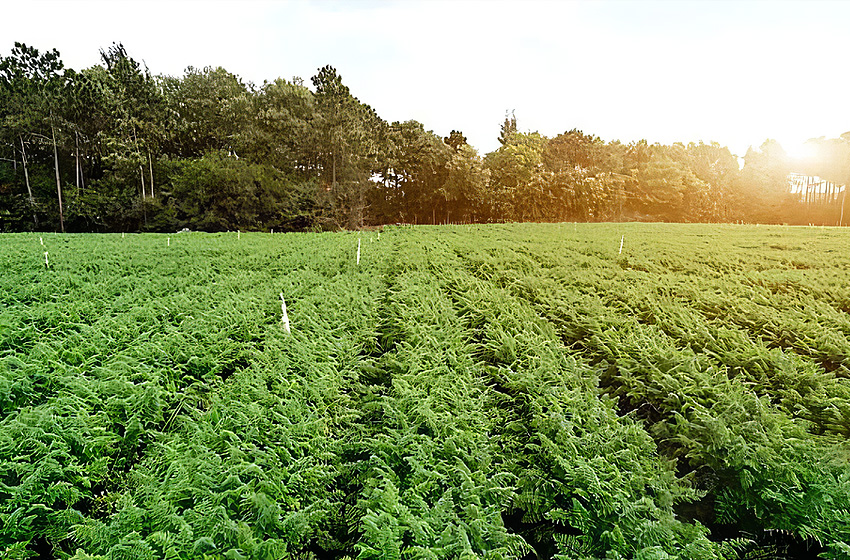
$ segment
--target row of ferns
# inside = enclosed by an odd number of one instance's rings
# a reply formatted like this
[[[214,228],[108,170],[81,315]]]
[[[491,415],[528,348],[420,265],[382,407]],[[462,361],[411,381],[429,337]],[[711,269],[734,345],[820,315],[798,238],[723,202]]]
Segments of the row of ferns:
[[[841,256],[810,257],[812,245],[839,255],[843,240],[823,230],[798,230],[790,246],[776,243],[769,229],[565,224],[396,228],[358,234],[222,234],[54,236],[14,235],[3,237],[0,312],[0,554],[7,558],[141,559],[393,559],[591,559],[850,558],[849,374],[845,365],[850,325],[845,312],[850,296],[840,283]],[[280,292],[286,299],[293,330],[287,334],[280,319]]]

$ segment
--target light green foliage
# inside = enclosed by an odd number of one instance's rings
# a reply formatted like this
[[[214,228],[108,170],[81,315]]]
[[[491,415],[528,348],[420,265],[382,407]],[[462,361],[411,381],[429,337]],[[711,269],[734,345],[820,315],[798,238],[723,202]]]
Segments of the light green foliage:
[[[847,370],[850,294],[845,284],[846,242],[838,230],[658,225],[551,225],[391,228],[361,235],[361,264],[355,265],[356,234],[211,234],[147,235],[54,235],[13,234],[0,238],[0,347],[0,556],[11,558],[311,559],[316,558],[493,559],[556,558],[731,559],[789,555],[805,547],[824,558],[848,559],[850,495],[850,374]],[[280,321],[280,293],[285,295],[293,332],[287,334]],[[50,251],[50,270],[43,265],[43,250]]]
[[[527,219],[539,219],[542,217],[524,207],[537,203],[539,198],[533,190],[529,193],[529,188],[533,188],[532,182],[542,170],[544,146],[547,140],[537,132],[532,133],[506,132],[505,139],[499,149],[486,155],[484,163],[490,174],[490,190],[489,195],[498,201],[499,207],[495,208],[493,214],[505,218],[522,220]]]

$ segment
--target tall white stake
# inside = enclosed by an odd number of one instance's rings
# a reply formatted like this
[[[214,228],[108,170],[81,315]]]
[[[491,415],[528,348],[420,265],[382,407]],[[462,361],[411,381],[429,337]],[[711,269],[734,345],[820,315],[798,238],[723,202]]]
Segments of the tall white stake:
[[[290,322],[288,316],[286,305],[282,291],[280,295],[282,310],[282,321],[285,331],[290,334]]]
[[[42,237],[39,237],[40,243],[43,247],[44,246],[43,239]]]
[[[49,269],[48,253],[46,250],[44,254],[45,258],[45,265],[46,269]]]
[[[620,248],[619,249],[619,253],[617,254],[622,254],[623,245],[624,241],[624,234],[621,238]]]
[[[170,247],[170,237],[168,237],[167,240],[167,246]]]

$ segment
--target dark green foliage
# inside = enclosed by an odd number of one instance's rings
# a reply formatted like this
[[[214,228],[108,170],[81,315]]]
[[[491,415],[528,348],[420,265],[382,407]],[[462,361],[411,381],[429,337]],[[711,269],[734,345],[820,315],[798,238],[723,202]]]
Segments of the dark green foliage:
[[[175,220],[178,225],[197,230],[211,231],[273,229],[280,231],[310,228],[316,213],[314,198],[315,183],[297,184],[271,166],[255,164],[214,153],[197,160],[186,160],[180,163],[172,178],[172,195],[176,211]]]
[[[808,142],[818,156],[808,161],[793,160],[772,139],[747,152],[743,169],[728,148],[715,144],[610,143],[574,128],[552,138],[521,129],[513,112],[502,122],[498,149],[482,157],[459,130],[442,137],[414,120],[386,123],[373,108],[356,97],[333,66],[318,68],[310,90],[301,78],[275,79],[257,87],[220,67],[188,68],[182,77],[155,75],[119,43],[101,51],[101,64],[80,71],[65,68],[59,53],[16,43],[9,55],[0,58],[0,231],[175,231],[187,226],[212,232],[236,229],[257,231],[354,229],[390,223],[476,223],[518,221],[618,221],[803,223],[842,224],[844,200],[838,187],[850,178],[850,136]],[[792,193],[788,174],[792,171],[833,181],[828,187]]]

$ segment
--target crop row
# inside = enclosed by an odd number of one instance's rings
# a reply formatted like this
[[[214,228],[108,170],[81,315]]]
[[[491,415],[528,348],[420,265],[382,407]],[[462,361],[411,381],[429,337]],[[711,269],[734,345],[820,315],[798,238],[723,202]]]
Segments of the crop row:
[[[0,250],[0,319],[0,551],[8,558],[361,558],[741,558],[757,556],[850,558],[850,467],[850,374],[847,370],[850,294],[842,282],[844,242],[833,230],[650,225],[519,225],[397,228],[358,234],[220,234],[53,236],[5,235]],[[281,323],[281,293],[286,300],[292,331]]]
[[[807,294],[805,282],[789,297],[770,297],[760,292],[759,284],[666,272],[663,277],[621,266],[631,257],[615,257],[595,267],[595,282],[571,270],[571,250],[549,258],[549,269],[529,260],[528,243],[498,232],[488,241],[479,236],[471,243],[454,246],[472,272],[529,303],[554,326],[576,357],[600,371],[600,389],[617,398],[622,412],[642,419],[664,455],[679,460],[679,469],[707,496],[691,514],[718,532],[731,529],[743,535],[779,531],[797,536],[795,545],[824,550],[843,558],[849,536],[846,524],[850,503],[846,437],[850,434],[850,385],[843,356],[850,347],[846,338],[847,319],[832,306]],[[787,339],[778,338],[768,324],[779,325]],[[824,292],[824,286],[813,285],[810,293]],[[745,269],[740,276],[753,278],[753,272]]]

